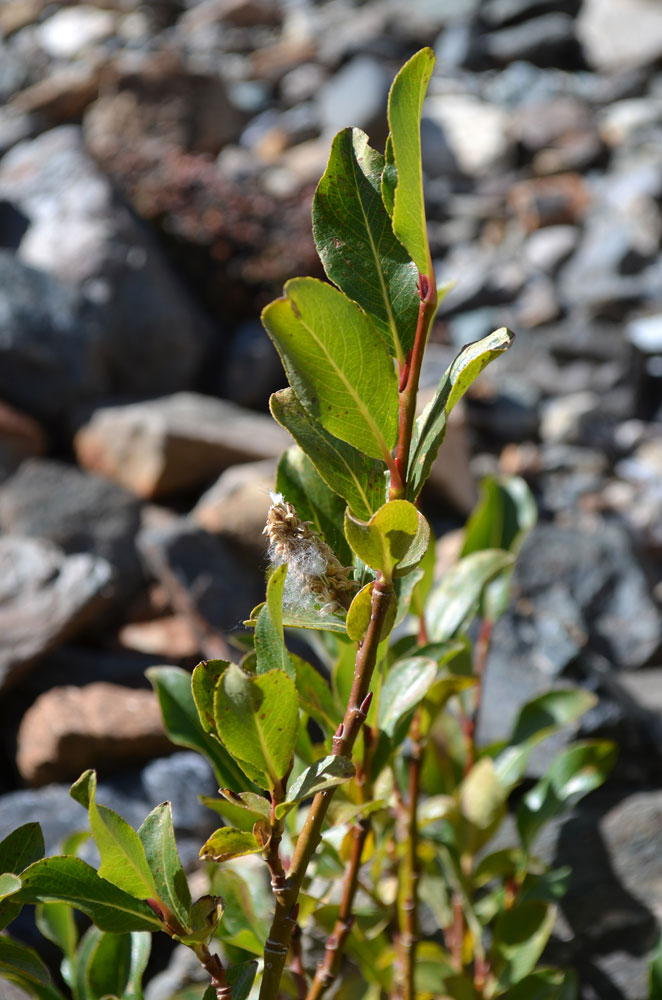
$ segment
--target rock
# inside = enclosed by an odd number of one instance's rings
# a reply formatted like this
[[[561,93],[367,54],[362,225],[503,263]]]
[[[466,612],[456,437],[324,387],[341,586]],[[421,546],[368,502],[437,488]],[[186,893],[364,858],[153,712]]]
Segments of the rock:
[[[33,787],[59,781],[72,781],[89,766],[101,769],[104,773],[165,754],[172,748],[165,733],[156,696],[150,691],[134,690],[103,682],[95,682],[83,687],[54,688],[40,696],[24,715],[18,733],[16,765],[24,780]]]
[[[216,795],[217,785],[210,766],[203,758],[191,752],[179,751],[166,758],[150,762],[139,772],[133,771],[100,780],[97,789],[97,800],[120,814],[137,830],[148,812],[163,801],[172,802],[173,821],[179,853],[184,865],[189,868],[196,862],[198,849],[217,825],[218,816],[199,803],[198,795]],[[69,835],[87,827],[86,812],[69,796],[69,785],[51,784],[41,788],[16,791],[0,797],[0,840],[16,827],[35,820],[41,824],[45,839],[46,855],[56,854],[63,839]],[[98,866],[98,856],[91,842],[85,849],[85,860]]]
[[[0,489],[0,529],[13,535],[48,540],[68,554],[89,553],[107,561],[114,570],[113,580],[106,595],[122,602],[133,596],[144,580],[134,540],[140,525],[140,504],[134,495],[116,484],[59,462],[43,459],[29,459]]]
[[[186,615],[195,631],[198,644],[205,656],[221,655],[227,658],[227,650],[222,633],[238,628],[258,601],[263,599],[263,582],[260,575],[235,555],[227,542],[213,536],[186,519],[178,519],[168,525],[143,529],[138,540],[140,550],[148,567],[165,588],[175,611]]]
[[[39,45],[51,57],[57,59],[67,59],[79,56],[80,52],[91,45],[106,40],[116,29],[116,17],[112,12],[83,4],[79,4],[74,7],[60,9],[40,23],[36,30]]]
[[[265,548],[263,531],[270,502],[269,492],[275,489],[276,471],[276,462],[271,460],[232,467],[223,472],[217,481],[205,492],[191,512],[191,519],[210,532],[222,536],[263,557]]]
[[[428,98],[425,105],[426,118],[437,124],[442,130],[454,159],[461,170],[470,176],[484,176],[503,169],[509,164],[512,148],[507,132],[507,116],[500,108],[469,95],[455,94],[445,94]],[[434,177],[441,171],[431,170]],[[430,150],[426,155],[430,159]]]
[[[44,0],[7,0],[0,10],[0,31],[6,38],[37,21],[44,8]]]
[[[206,322],[170,270],[154,242],[118,198],[111,184],[85,152],[79,128],[65,125],[11,149],[0,165],[0,195],[22,213],[28,224],[17,250],[22,263],[49,273],[20,272],[18,262],[2,264],[5,272],[11,268],[16,276],[2,284],[11,289],[8,305],[15,329],[16,355],[23,339],[36,343],[15,361],[39,377],[41,370],[54,367],[70,396],[70,409],[80,400],[111,393],[159,394],[190,386],[209,342]],[[35,317],[34,301],[43,302],[41,323]],[[68,289],[52,284],[55,277],[69,285]],[[53,413],[54,406],[43,403],[40,410]],[[51,396],[51,384],[42,395],[45,400]],[[39,365],[34,359],[35,355],[46,359]]]
[[[526,61],[542,67],[560,67],[568,69],[581,68],[583,62],[580,49],[575,36],[574,18],[559,11],[527,20],[520,24],[490,32],[485,41],[485,49],[490,58],[500,65],[507,65],[517,60]]]
[[[325,133],[331,136],[350,123],[365,130],[377,144],[386,127],[384,109],[390,81],[388,73],[382,63],[369,56],[357,56],[347,63],[323,85],[317,96],[320,120]]]
[[[524,253],[528,262],[535,268],[548,274],[554,274],[558,268],[575,250],[580,238],[580,232],[577,227],[570,225],[557,225],[535,230],[527,237],[524,248]]]
[[[183,615],[172,615],[145,621],[131,622],[123,626],[118,633],[118,641],[124,648],[146,654],[150,654],[152,658],[167,659],[191,659],[200,656],[200,649],[194,631],[188,618]]]
[[[584,0],[577,21],[577,35],[584,49],[588,61],[598,72],[609,73],[654,62],[662,56],[662,9],[656,0]]]
[[[19,92],[13,99],[11,106],[15,111],[37,115],[46,123],[54,125],[78,121],[85,110],[97,98],[102,71],[102,63],[97,59],[74,64],[52,72],[46,77]]]
[[[582,178],[576,174],[566,174],[555,176],[519,181],[510,188],[508,201],[522,225],[527,232],[546,226],[574,224],[582,218],[588,207],[590,199],[589,192]]]
[[[104,79],[105,86],[114,92],[101,97],[89,110],[85,118],[85,134],[89,149],[102,163],[115,155],[119,146],[129,144],[140,155],[142,150],[156,162],[167,151],[176,150],[216,155],[225,144],[237,138],[242,124],[242,115],[230,103],[220,76],[190,71],[185,67],[175,52],[162,51],[155,53],[129,53],[115,60]]]
[[[43,455],[47,448],[47,440],[45,432],[41,425],[30,417],[7,404],[0,401],[0,479],[6,479],[27,458]]]
[[[488,0],[481,6],[481,17],[492,28],[499,28],[509,24],[516,23],[538,15],[561,11],[574,15],[579,5],[579,0]]]
[[[544,442],[554,444],[562,443],[571,444],[581,444],[582,436],[581,422],[584,417],[595,412],[600,407],[600,399],[594,392],[585,391],[555,398],[546,402],[543,407],[540,428],[541,437]]]
[[[54,545],[40,540],[5,537],[0,538],[0,685],[3,689],[14,683],[45,653],[72,637],[106,608],[105,591],[112,578],[112,569],[105,560],[84,553],[66,556]]]
[[[86,646],[82,642],[65,644],[49,652],[40,661],[40,670],[30,672],[18,682],[14,691],[10,692],[3,701],[6,705],[15,692],[16,698],[29,698],[32,702],[39,695],[53,687],[82,686],[98,681],[133,688],[146,688],[150,685],[144,672],[154,664],[154,655],[121,648],[100,648],[91,644]],[[5,725],[13,725],[16,715],[9,707]],[[164,655],[161,662],[167,662],[171,657]]]
[[[145,993],[145,1000],[171,1000],[181,989],[196,984],[199,993],[204,990],[204,985],[209,977],[190,948],[178,944],[173,951],[166,969],[158,973],[146,984]]]
[[[632,320],[628,323],[626,331],[629,340],[643,355],[662,355],[662,312],[644,316]]]
[[[276,350],[261,323],[256,320],[246,320],[236,328],[225,355],[218,386],[219,394],[224,398],[241,406],[262,410],[266,409],[270,394],[282,385],[282,366]]]
[[[187,33],[207,29],[216,24],[227,24],[241,28],[252,28],[263,25],[279,27],[282,20],[282,13],[278,5],[272,0],[202,0],[189,8],[179,19],[177,29]]]
[[[535,391],[514,381],[500,380],[498,384],[485,384],[483,388],[477,387],[476,391],[469,396],[467,406],[468,419],[472,429],[476,430],[493,442],[503,443],[512,442],[519,442],[537,437],[539,420],[538,411],[538,396]]]
[[[74,444],[79,462],[86,468],[112,479],[145,498],[158,498],[183,492],[210,481],[228,466],[236,463],[278,456],[290,442],[289,436],[268,417],[246,410],[226,401],[191,393],[180,393],[173,396],[145,402],[96,410],[89,423],[77,433]]]

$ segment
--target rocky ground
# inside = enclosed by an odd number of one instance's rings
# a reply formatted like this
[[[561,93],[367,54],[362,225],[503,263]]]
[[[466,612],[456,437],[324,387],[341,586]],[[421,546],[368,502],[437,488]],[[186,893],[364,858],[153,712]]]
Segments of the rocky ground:
[[[434,44],[438,61],[423,119],[424,162],[433,251],[440,279],[455,279],[435,329],[425,381],[431,387],[455,349],[505,323],[518,333],[515,347],[474,387],[425,502],[438,533],[458,528],[473,502],[481,474],[498,471],[524,475],[537,495],[542,516],[518,563],[513,608],[498,626],[487,675],[483,739],[500,739],[521,702],[554,683],[586,685],[601,696],[582,731],[617,738],[621,748],[615,779],[557,831],[549,855],[575,868],[554,948],[581,971],[583,1000],[641,1000],[645,995],[645,955],[656,942],[662,915],[662,7],[656,0],[335,0],[100,0],[86,4],[6,0],[0,6],[0,490],[0,836],[27,818],[42,821],[49,851],[83,820],[66,784],[93,762],[101,772],[100,795],[136,823],[160,800],[171,797],[187,862],[215,822],[191,792],[214,792],[212,777],[200,760],[167,745],[143,670],[156,662],[191,666],[203,655],[225,655],[230,633],[262,595],[261,535],[276,458],[288,440],[264,412],[269,392],[283,384],[277,359],[258,323],[259,310],[293,274],[321,274],[310,234],[310,202],[335,130],[354,123],[383,143],[387,87],[401,63],[421,45]],[[151,1000],[168,994],[162,980],[147,991]]]

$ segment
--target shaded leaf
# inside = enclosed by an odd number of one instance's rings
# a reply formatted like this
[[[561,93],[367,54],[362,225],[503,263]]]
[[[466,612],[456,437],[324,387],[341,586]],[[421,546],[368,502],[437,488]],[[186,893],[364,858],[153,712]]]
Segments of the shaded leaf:
[[[484,587],[498,574],[512,564],[514,558],[511,554],[497,550],[484,550],[465,557],[445,574],[441,581],[432,591],[428,599],[425,615],[429,639],[436,642],[444,642],[463,630],[469,625],[476,612]]]
[[[252,831],[254,825],[256,821],[270,818],[270,805],[267,799],[254,793],[238,793],[232,792],[228,789],[219,789],[223,798],[218,798],[207,796],[200,796],[201,803],[222,816],[227,823],[242,830]]]
[[[464,779],[459,790],[460,807],[463,814],[473,826],[482,831],[490,829],[503,816],[507,795],[506,791],[499,781],[493,762],[489,757],[483,757],[475,763]]]
[[[315,529],[324,539],[343,565],[349,565],[352,560],[352,554],[344,536],[344,514],[347,501],[327,485],[316,469],[312,461],[299,446],[293,446],[285,451],[279,460],[276,481],[276,490],[292,504],[303,521],[310,521]],[[379,475],[382,487],[382,495],[377,504],[378,507],[383,500],[383,474],[380,470]]]
[[[191,918],[191,897],[187,879],[180,860],[175,840],[170,802],[164,802],[159,805],[148,815],[138,831],[139,837],[143,845],[147,862],[155,883],[158,898],[175,916],[182,928],[189,928]]]
[[[5,936],[0,936],[0,977],[18,985],[40,1000],[63,1000],[62,994],[52,984],[50,973],[36,951]]]
[[[205,895],[193,902],[191,913],[191,932],[178,938],[186,945],[209,944],[216,933],[223,914],[223,901],[219,896]]]
[[[331,434],[313,417],[306,411],[292,389],[284,389],[272,394],[270,401],[270,409],[275,420],[289,432],[313,464],[323,481],[341,496],[357,516],[367,518],[384,503],[386,490],[385,479],[386,464],[382,461],[370,458],[359,449]]]
[[[255,677],[248,676],[237,666],[231,665],[223,675],[216,691],[214,708],[217,729],[225,745],[246,773],[265,788],[274,789],[288,770],[296,742],[298,723],[298,699],[295,685],[287,675],[278,669]]]
[[[129,977],[131,965],[131,938],[129,934],[117,934],[101,932],[97,927],[90,927],[83,937],[77,955],[75,976],[78,995],[89,1000],[101,1000],[111,994],[122,997]]]
[[[255,650],[257,658],[257,674],[263,674],[273,669],[284,671],[293,681],[295,677],[295,669],[285,645],[283,630],[283,594],[287,573],[287,567],[285,563],[275,569],[269,579],[267,586],[266,602],[262,607],[258,615],[255,628]]]
[[[392,360],[384,343],[368,318],[357,305],[332,286],[313,278],[295,278],[286,283],[284,297],[269,304],[262,312],[263,323],[278,350],[291,386],[308,413],[330,433],[375,459],[382,459],[389,454],[397,439],[398,405],[397,380]]]
[[[508,1000],[577,1000],[577,983],[574,973],[558,969],[546,968],[539,968],[510,988],[507,994]]]
[[[329,279],[367,312],[392,354],[403,362],[413,343],[418,313],[417,270],[403,246],[395,236],[381,196],[381,181],[385,157],[368,145],[368,136],[358,128],[346,128],[335,136],[326,170],[318,186],[313,203],[313,233],[319,254]]]
[[[437,664],[432,660],[419,655],[398,661],[387,675],[381,688],[379,699],[378,727],[391,738],[399,722],[423,699],[434,682],[437,672]]]
[[[217,780],[220,784],[236,789],[245,788],[245,777],[225,748],[215,739],[206,733],[201,725],[191,689],[191,675],[178,667],[170,666],[157,666],[147,669],[146,674],[157,694],[166,731],[173,743],[195,750],[207,758],[212,765]]]
[[[408,487],[407,498],[415,501],[427,479],[445,434],[447,419],[453,408],[469,387],[489,363],[510,347],[515,335],[505,328],[501,328],[486,337],[462,349],[442,378],[434,397],[416,420],[414,429],[407,477]]]
[[[18,874],[31,864],[43,857],[45,849],[43,835],[39,822],[29,822],[18,827],[0,842],[0,872]]]
[[[215,688],[221,675],[229,665],[229,661],[216,659],[201,661],[195,668],[191,676],[191,691],[201,726],[206,733],[215,733],[215,724],[213,712],[213,701]]]
[[[258,963],[255,961],[249,961],[233,967],[227,970],[226,974],[228,983],[231,988],[233,1000],[247,1000],[257,973]]]
[[[327,733],[333,734],[342,718],[342,714],[338,708],[328,683],[312,665],[299,657],[293,657],[296,670],[296,685],[301,705],[304,711],[314,719]]]
[[[41,934],[59,948],[71,962],[73,958],[78,940],[78,932],[76,928],[73,909],[70,905],[62,902],[45,902],[37,904],[35,912],[36,924]]]
[[[556,908],[548,904],[533,901],[516,905],[500,914],[494,925],[492,948],[493,964],[499,987],[509,987],[519,982],[533,970],[548,940],[553,928],[556,916]]]
[[[395,234],[410,254],[419,271],[425,274],[433,274],[428,244],[423,189],[421,157],[420,122],[424,98],[435,60],[434,54],[430,48],[424,48],[415,54],[399,71],[391,87],[388,104],[388,117],[391,139],[391,148],[397,176],[393,202],[393,227]]]

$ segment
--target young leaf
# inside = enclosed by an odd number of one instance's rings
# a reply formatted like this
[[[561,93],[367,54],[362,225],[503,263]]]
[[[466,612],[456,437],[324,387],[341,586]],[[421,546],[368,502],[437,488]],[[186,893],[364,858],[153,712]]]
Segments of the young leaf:
[[[366,565],[381,572],[389,579],[400,562],[406,565],[406,572],[413,568],[424,554],[429,540],[429,530],[424,519],[412,504],[405,500],[395,500],[385,504],[366,522],[359,520],[348,510],[345,516],[345,534],[352,549]]]
[[[276,481],[276,490],[295,507],[302,521],[310,521],[317,532],[324,538],[343,565],[349,565],[352,560],[352,554],[344,536],[344,516],[346,501],[329,487],[317,471],[311,460],[299,446],[293,446],[283,453],[278,465]],[[383,490],[383,475],[380,471],[380,476]],[[383,495],[378,505],[383,501]]]
[[[37,952],[30,948],[5,936],[0,936],[0,978],[12,982],[40,1000],[63,1000],[62,994],[52,984],[50,973]]]
[[[263,310],[262,321],[278,350],[291,386],[306,410],[332,434],[373,458],[381,459],[389,455],[396,442],[398,417],[398,388],[394,365],[386,347],[371,322],[358,306],[334,287],[312,278],[295,278],[285,284],[285,296],[274,301]]]
[[[222,797],[220,799],[202,795],[199,800],[206,806],[219,814],[231,825],[243,830],[252,831],[256,821],[265,820],[270,821],[270,805],[268,800],[262,796],[249,792],[238,794],[227,789],[219,789]]]
[[[122,997],[129,977],[131,962],[131,938],[129,934],[117,934],[105,933],[92,926],[84,935],[78,953],[76,964],[76,986],[78,995],[89,1000],[101,1000],[112,994]]]
[[[289,432],[313,464],[327,486],[339,494],[359,517],[368,518],[385,502],[385,476],[386,466],[383,461],[370,458],[360,450],[332,435],[304,408],[292,389],[285,389],[272,394],[270,401],[270,409],[275,420]]]
[[[330,755],[310,766],[294,781],[287,793],[286,800],[276,808],[276,814],[279,819],[297,803],[313,796],[319,792],[346,782],[355,776],[355,767],[351,760],[345,757],[337,755]]]
[[[257,659],[257,674],[264,674],[271,670],[281,670],[294,680],[295,676],[295,669],[285,645],[283,630],[283,611],[282,607],[283,593],[287,572],[287,564],[282,564],[272,574],[268,582],[266,595],[267,599],[258,616],[255,628],[255,648]]]
[[[556,907],[540,902],[532,901],[519,904],[501,913],[495,923],[492,949],[493,965],[498,981],[498,986],[504,988],[517,983],[532,971],[544,948],[552,931],[556,916]]]
[[[191,920],[191,932],[176,939],[189,946],[203,943],[209,944],[216,932],[223,914],[223,903],[220,897],[209,895],[204,895],[195,901],[192,907]]]
[[[189,928],[191,917],[191,896],[187,880],[179,857],[175,840],[170,802],[164,802],[156,807],[146,818],[137,833],[143,846],[147,862],[156,886],[158,900],[168,908],[183,928]]]
[[[435,396],[416,420],[412,442],[407,478],[408,486],[408,500],[416,500],[427,478],[445,434],[447,419],[453,408],[469,387],[489,363],[510,347],[515,335],[505,328],[501,328],[482,339],[463,348],[444,375],[440,383]]]
[[[215,733],[215,725],[213,713],[213,701],[215,688],[221,675],[229,665],[229,661],[223,660],[203,660],[195,668],[191,676],[191,691],[201,726],[206,733]]]
[[[295,686],[291,679],[279,669],[254,677],[247,676],[238,666],[231,665],[223,675],[217,687],[214,706],[217,729],[226,747],[249,777],[271,790],[277,787],[289,768],[296,741],[298,725],[298,699]]]
[[[393,206],[393,227],[395,234],[407,250],[420,272],[427,275],[433,274],[427,237],[421,162],[420,122],[424,98],[434,65],[435,58],[431,48],[424,48],[418,52],[404,65],[395,78],[389,95],[388,112],[392,153],[397,175]]]
[[[264,850],[265,843],[257,837],[254,833],[225,826],[215,831],[200,850],[200,860],[207,861],[223,862],[241,856],[258,853]]]
[[[516,814],[517,826],[523,846],[528,851],[537,833],[546,822],[591,791],[603,784],[613,765],[616,757],[616,748],[612,742],[596,740],[574,743],[555,758],[542,779],[528,791],[520,803]]]
[[[398,661],[388,673],[380,691],[378,721],[379,729],[392,737],[400,721],[423,699],[434,682],[437,672],[437,665],[435,661],[421,656],[416,656]]]
[[[347,613],[346,628],[348,637],[355,642],[361,642],[369,626],[372,610],[372,595],[374,587],[373,581],[362,588],[354,598]],[[380,635],[380,641],[387,637],[394,625],[397,614],[397,601],[393,595],[385,616]]]
[[[80,859],[68,857],[49,857],[36,862],[22,873],[22,887],[19,893],[21,902],[28,903],[63,901],[86,913],[100,929],[115,933],[136,930],[153,931],[160,928],[160,922],[148,905],[125,892],[99,875],[96,871]]]
[[[550,735],[560,729],[570,725],[596,704],[597,699],[594,694],[579,689],[549,691],[535,698],[523,706],[516,721],[510,740],[510,745],[504,749],[495,762],[496,770],[503,785],[508,788],[521,778],[525,771],[531,752],[536,746]]]
[[[512,564],[514,558],[511,554],[498,550],[484,550],[467,556],[449,570],[430,594],[425,612],[425,617],[429,639],[435,642],[445,642],[467,627],[476,612],[484,587],[498,574]]]
[[[112,810],[96,803],[96,772],[87,769],[72,787],[69,794],[88,810],[90,826],[101,860],[98,874],[138,899],[145,899],[159,895],[145,855],[145,850],[137,833],[124,819]]]
[[[333,142],[327,169],[318,186],[313,203],[313,235],[327,275],[349,298],[357,302],[368,314],[393,355],[403,363],[413,344],[418,309],[417,270],[403,246],[396,238],[381,196],[381,179],[385,164],[383,156],[369,146],[367,136],[359,128],[346,128],[337,134]]]
[[[207,734],[201,725],[198,713],[191,689],[191,675],[180,668],[171,666],[160,666],[147,669],[146,674],[157,694],[167,734],[174,744],[195,750],[208,759],[213,767],[216,779],[221,784],[237,790],[245,787],[245,777],[232,758],[218,740]]]

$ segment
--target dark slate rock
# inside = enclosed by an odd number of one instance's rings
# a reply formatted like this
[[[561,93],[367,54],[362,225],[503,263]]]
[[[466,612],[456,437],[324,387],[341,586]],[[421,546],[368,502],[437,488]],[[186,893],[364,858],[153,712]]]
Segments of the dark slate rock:
[[[0,489],[0,529],[18,536],[47,539],[69,554],[87,552],[106,559],[115,570],[113,598],[121,601],[131,597],[144,580],[135,541],[140,522],[141,501],[121,486],[68,465],[49,459],[31,459],[24,462],[16,473]]]
[[[575,36],[573,17],[563,13],[550,13],[511,27],[506,27],[490,33],[485,42],[485,48],[488,55],[498,64],[505,65],[517,60],[525,60],[541,67],[562,67],[568,69],[580,68],[583,64],[581,51]]]

